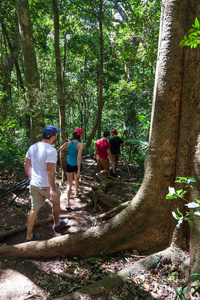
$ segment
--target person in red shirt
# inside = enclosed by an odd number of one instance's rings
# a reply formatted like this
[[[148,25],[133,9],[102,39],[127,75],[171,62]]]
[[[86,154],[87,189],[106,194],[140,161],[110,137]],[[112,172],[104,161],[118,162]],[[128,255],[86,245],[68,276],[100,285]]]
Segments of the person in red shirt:
[[[110,150],[111,146],[108,140],[110,136],[110,132],[109,131],[105,131],[103,134],[103,138],[102,138],[98,140],[97,141],[95,145],[95,151],[94,153],[95,159],[97,155],[97,164],[99,171],[99,173],[95,174],[100,178],[98,179],[103,180],[103,174],[108,173],[109,169],[109,162],[108,157],[109,157],[111,164],[112,167],[113,165],[113,164]]]

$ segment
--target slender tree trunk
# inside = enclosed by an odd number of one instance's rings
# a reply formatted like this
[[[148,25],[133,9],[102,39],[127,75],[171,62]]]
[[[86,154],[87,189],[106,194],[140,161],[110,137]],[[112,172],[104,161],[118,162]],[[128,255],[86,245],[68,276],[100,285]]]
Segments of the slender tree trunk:
[[[102,137],[101,136],[101,122],[103,106],[103,4],[102,0],[99,0],[99,93],[98,106],[98,110],[95,122],[91,133],[87,142],[86,147],[89,147],[91,144],[94,137],[96,133],[96,130],[98,130],[98,138]]]
[[[57,0],[52,0],[52,4],[54,17],[54,45],[56,60],[56,69],[57,89],[57,96],[59,108],[59,125],[62,131],[61,132],[61,144],[63,144],[65,140],[65,128],[66,124],[65,117],[65,103],[63,95],[62,73],[61,68],[60,52],[59,43],[59,16],[57,4]],[[62,173],[62,179],[66,178],[65,177],[66,156],[66,152],[61,150],[60,154],[60,158]]]
[[[6,48],[8,44],[8,47],[10,51],[10,52],[7,56],[4,63],[0,64],[0,72],[2,80],[2,93],[3,91],[1,102],[1,114],[4,121],[6,120],[7,114],[8,111],[12,111],[11,106],[12,106],[11,89],[11,74],[13,67],[13,65],[17,63],[17,59],[19,54],[21,50],[21,45],[19,32],[19,28],[17,22],[16,23],[15,42],[14,40],[13,46],[10,39],[5,25],[3,21],[4,20],[1,20],[1,24],[4,41],[5,47]]]
[[[28,0],[16,0],[17,8],[17,13],[20,26],[21,37],[23,54],[24,60],[25,72],[25,76],[28,88],[28,93],[30,112],[31,137],[31,142],[33,143],[37,141],[40,137],[41,131],[44,126],[44,118],[41,100],[39,93],[39,74],[37,66],[35,48],[34,49],[33,35],[29,9]]]

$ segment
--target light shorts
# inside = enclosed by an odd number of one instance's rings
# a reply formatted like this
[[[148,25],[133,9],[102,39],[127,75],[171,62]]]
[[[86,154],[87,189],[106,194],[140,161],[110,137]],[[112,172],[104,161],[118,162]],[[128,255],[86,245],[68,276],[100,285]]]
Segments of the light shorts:
[[[56,184],[56,191],[58,195],[58,200],[56,201],[51,201],[50,198],[50,188],[48,187],[44,187],[30,186],[30,191],[29,189],[31,196],[31,209],[38,209],[45,205],[45,200],[48,199],[52,204],[56,204],[60,202],[60,191],[59,186],[60,185]]]
[[[109,161],[110,160],[106,159],[97,158],[97,163],[99,171],[100,170],[109,169]]]

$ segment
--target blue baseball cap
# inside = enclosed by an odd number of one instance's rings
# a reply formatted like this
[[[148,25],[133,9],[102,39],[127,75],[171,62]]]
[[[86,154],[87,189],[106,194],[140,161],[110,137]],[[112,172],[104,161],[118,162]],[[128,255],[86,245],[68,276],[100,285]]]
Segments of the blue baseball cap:
[[[52,125],[48,125],[43,129],[43,133],[45,133],[46,135],[53,136],[57,134],[55,133],[61,132],[61,129],[60,128],[56,128],[56,127]]]

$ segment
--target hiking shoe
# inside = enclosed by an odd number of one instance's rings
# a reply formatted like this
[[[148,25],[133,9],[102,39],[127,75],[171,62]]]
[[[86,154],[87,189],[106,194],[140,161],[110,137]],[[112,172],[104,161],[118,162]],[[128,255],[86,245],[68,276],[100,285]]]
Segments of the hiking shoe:
[[[60,220],[60,224],[56,226],[54,224],[53,229],[56,231],[58,231],[67,225],[68,221],[68,218],[67,218],[63,220]]]
[[[26,242],[35,241],[39,239],[40,238],[40,234],[33,234],[33,237],[31,239],[27,239],[27,238],[23,241]]]
[[[102,181],[101,175],[98,173],[96,173],[96,175],[99,179],[100,180]]]
[[[71,209],[70,205],[67,203],[65,207],[67,209]]]
[[[75,197],[78,197],[80,192],[80,189],[78,187],[78,193],[75,193]]]

